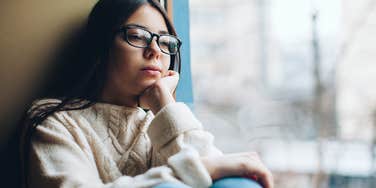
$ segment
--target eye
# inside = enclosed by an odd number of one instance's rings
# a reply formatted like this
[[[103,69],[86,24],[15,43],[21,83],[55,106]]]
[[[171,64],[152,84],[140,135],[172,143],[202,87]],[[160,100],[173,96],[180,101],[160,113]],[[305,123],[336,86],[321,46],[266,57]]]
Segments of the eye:
[[[146,38],[146,36],[138,33],[133,34],[129,34],[129,32],[127,36],[129,40],[145,40]]]
[[[150,39],[151,39],[151,34],[146,31],[142,29],[138,28],[128,28],[126,34],[125,40],[130,44],[136,47],[147,47]]]
[[[129,40],[130,39],[139,40],[143,40],[147,39],[151,37],[150,35],[151,34],[146,31],[142,29],[138,28],[128,28],[126,32],[126,34]]]
[[[168,47],[171,45],[169,41],[161,41],[160,44],[161,46]]]

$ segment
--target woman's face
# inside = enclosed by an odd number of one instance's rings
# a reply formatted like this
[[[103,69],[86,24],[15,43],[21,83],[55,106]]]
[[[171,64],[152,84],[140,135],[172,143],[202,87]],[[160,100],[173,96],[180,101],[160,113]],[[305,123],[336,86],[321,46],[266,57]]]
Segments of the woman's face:
[[[162,53],[156,41],[158,37],[154,37],[149,47],[145,48],[139,48],[132,46],[123,39],[123,33],[119,32],[115,37],[112,47],[109,54],[108,71],[108,77],[105,84],[103,95],[108,98],[127,97],[139,95],[147,88],[166,74],[170,64],[170,55]],[[144,29],[153,33],[162,34],[168,34],[168,30],[164,19],[161,13],[156,9],[150,5],[146,4],[137,9],[126,22],[123,23],[124,26],[129,25],[137,25],[143,27]]]

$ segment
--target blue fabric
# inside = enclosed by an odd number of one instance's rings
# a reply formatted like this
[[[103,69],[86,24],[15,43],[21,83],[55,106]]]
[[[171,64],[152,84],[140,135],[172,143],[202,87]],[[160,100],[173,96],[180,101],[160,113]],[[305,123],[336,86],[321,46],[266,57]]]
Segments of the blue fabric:
[[[259,184],[253,180],[245,178],[237,177],[230,177],[221,179],[215,181],[211,187],[212,188],[262,188],[260,184]]]
[[[229,177],[227,178],[220,179],[216,181],[215,181],[211,187],[209,188],[262,188],[260,185],[253,180],[245,178],[237,177]],[[183,184],[177,183],[164,183],[154,187],[152,188],[191,188],[188,186]]]
[[[161,184],[160,184],[152,188],[190,188],[190,187],[181,183],[163,183]]]

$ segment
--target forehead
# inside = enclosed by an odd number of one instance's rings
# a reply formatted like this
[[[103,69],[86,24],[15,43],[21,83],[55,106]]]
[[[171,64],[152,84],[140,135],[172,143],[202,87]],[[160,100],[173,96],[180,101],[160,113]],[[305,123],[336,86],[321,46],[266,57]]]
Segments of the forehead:
[[[124,24],[125,25],[130,24],[134,24],[143,26],[149,30],[153,32],[159,33],[163,33],[168,31],[165,21],[161,13],[155,8],[148,4],[145,4],[138,8],[129,18]]]

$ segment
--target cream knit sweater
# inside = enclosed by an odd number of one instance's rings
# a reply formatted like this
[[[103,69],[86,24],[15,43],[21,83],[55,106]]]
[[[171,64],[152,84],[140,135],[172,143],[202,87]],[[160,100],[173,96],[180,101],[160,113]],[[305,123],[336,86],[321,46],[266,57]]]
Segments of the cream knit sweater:
[[[210,186],[212,181],[207,171],[200,160],[200,156],[222,155],[221,151],[213,146],[213,135],[203,130],[202,126],[185,104],[181,103],[173,103],[166,106],[154,116],[151,111],[146,112],[140,108],[133,108],[104,103],[98,103],[88,108],[79,110],[57,112],[50,116],[38,126],[32,138],[29,162],[28,180],[30,187],[43,188],[61,187],[104,188],[149,188],[164,182],[182,182],[194,188],[206,188]],[[36,104],[47,102],[43,100]]]

